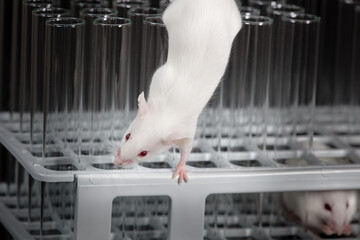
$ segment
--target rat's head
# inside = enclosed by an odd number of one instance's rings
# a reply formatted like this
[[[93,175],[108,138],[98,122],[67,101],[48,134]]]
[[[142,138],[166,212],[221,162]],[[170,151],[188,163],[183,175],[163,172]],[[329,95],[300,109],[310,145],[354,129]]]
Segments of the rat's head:
[[[135,163],[154,157],[170,148],[174,143],[172,136],[176,135],[170,126],[171,121],[171,117],[165,117],[145,100],[143,92],[138,97],[138,105],[139,109],[136,117],[125,133],[120,145],[116,150],[114,163],[119,166],[126,167],[130,166]]]
[[[357,193],[354,191],[326,191],[324,192],[319,192],[319,217],[322,224],[322,232],[327,235],[331,235],[335,234],[340,235],[351,235],[351,228],[349,224],[354,216],[356,211],[357,203]]]

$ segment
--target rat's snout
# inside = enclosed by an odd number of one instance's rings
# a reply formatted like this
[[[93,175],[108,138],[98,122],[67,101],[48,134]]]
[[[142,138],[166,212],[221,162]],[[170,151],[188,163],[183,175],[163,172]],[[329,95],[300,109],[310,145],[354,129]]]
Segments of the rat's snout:
[[[330,227],[331,227],[333,232],[337,234],[339,236],[344,235],[342,234],[347,234],[347,226],[345,222],[343,224],[339,222],[333,221],[330,222]]]
[[[116,151],[115,157],[114,164],[121,166],[127,165],[131,165],[132,163],[132,161],[130,160],[123,159],[121,156],[121,148],[119,147]]]

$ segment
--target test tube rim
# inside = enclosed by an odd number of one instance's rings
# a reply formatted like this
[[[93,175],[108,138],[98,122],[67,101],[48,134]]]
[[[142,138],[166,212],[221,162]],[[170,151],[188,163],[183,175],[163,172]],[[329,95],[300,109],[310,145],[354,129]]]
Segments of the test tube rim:
[[[46,7],[44,8],[37,8],[32,11],[32,14],[37,16],[46,17],[51,17],[51,18],[64,16],[72,14],[70,10],[65,8],[51,7]],[[58,10],[58,12],[50,12],[52,13],[45,12],[41,12],[45,10]]]
[[[320,23],[321,18],[318,16],[312,14],[302,13],[287,13],[289,14],[284,14],[282,17],[282,21],[286,22],[295,23],[309,24]],[[296,19],[292,17],[298,17],[305,18],[305,17],[309,19]]]
[[[148,24],[152,26],[161,27],[165,27],[165,24],[164,24],[161,16],[152,16],[150,17],[146,17],[144,20],[144,24]],[[160,19],[162,23],[148,21],[153,19]]]
[[[148,7],[144,6],[145,7],[139,6],[141,7],[134,7],[129,9],[128,14],[128,15],[132,17],[135,16],[154,16],[161,15],[163,14],[163,10],[159,8]],[[140,9],[153,10],[157,12],[158,13],[150,13],[144,14],[146,13],[138,13],[133,11]]]
[[[69,27],[73,28],[78,27],[85,24],[86,21],[84,19],[71,17],[58,17],[56,18],[52,18],[48,19],[45,21],[47,26],[61,27],[65,28],[69,28]],[[65,24],[59,23],[57,23],[61,21],[75,21],[78,23],[69,23]]]
[[[244,15],[246,16],[242,16],[242,23],[246,25],[256,25],[260,26],[267,25],[272,25],[273,23],[273,19],[269,17],[257,15]],[[250,18],[260,20],[262,21],[249,21]]]
[[[260,9],[248,6],[241,6],[240,9],[240,14],[241,12],[242,16],[245,15],[260,15],[260,11],[261,13]],[[249,10],[251,11],[246,11]]]
[[[275,4],[271,4],[271,5],[267,7],[266,11],[269,13],[276,15],[281,15],[290,13],[294,12],[295,13],[305,13],[305,8],[302,7],[297,5],[291,4],[287,4],[277,3]],[[274,7],[283,6],[296,8],[298,10],[291,11],[287,11],[276,9],[274,9]],[[271,10],[273,11],[270,11]]]
[[[114,9],[110,8],[92,7],[88,8],[84,8],[80,10],[80,16],[84,16],[83,15],[91,17],[104,16],[104,15],[109,16],[114,16],[118,14],[118,11]],[[95,13],[85,12],[92,10],[104,10],[104,12],[100,13]],[[109,10],[109,12],[107,13],[105,13],[105,10]]]
[[[121,17],[115,17],[103,16],[98,18],[93,21],[95,25],[100,26],[118,27],[122,27],[127,26],[132,24],[132,21],[130,19]],[[101,23],[98,21],[102,21],[105,20],[123,20],[126,22],[122,23]]]

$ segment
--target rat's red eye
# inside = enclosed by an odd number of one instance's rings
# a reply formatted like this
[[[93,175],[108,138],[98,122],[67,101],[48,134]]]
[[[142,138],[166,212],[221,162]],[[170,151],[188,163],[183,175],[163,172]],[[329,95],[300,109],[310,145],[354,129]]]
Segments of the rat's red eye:
[[[129,132],[125,137],[125,140],[128,141],[131,135]]]
[[[349,205],[348,201],[346,204],[346,209],[348,209]]]
[[[326,210],[331,212],[332,211],[332,207],[327,203],[325,204],[324,205],[324,209],[326,209]]]
[[[143,151],[139,153],[138,156],[141,157],[145,157],[147,155],[148,151]]]

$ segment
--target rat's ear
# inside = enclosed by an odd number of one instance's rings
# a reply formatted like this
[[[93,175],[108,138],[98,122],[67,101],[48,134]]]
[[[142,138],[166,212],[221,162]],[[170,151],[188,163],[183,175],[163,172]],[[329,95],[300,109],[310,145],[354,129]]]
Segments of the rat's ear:
[[[149,105],[146,101],[144,96],[144,92],[140,92],[142,93],[138,96],[138,104],[139,112],[138,110],[139,115],[142,115],[146,113],[149,109]]]

